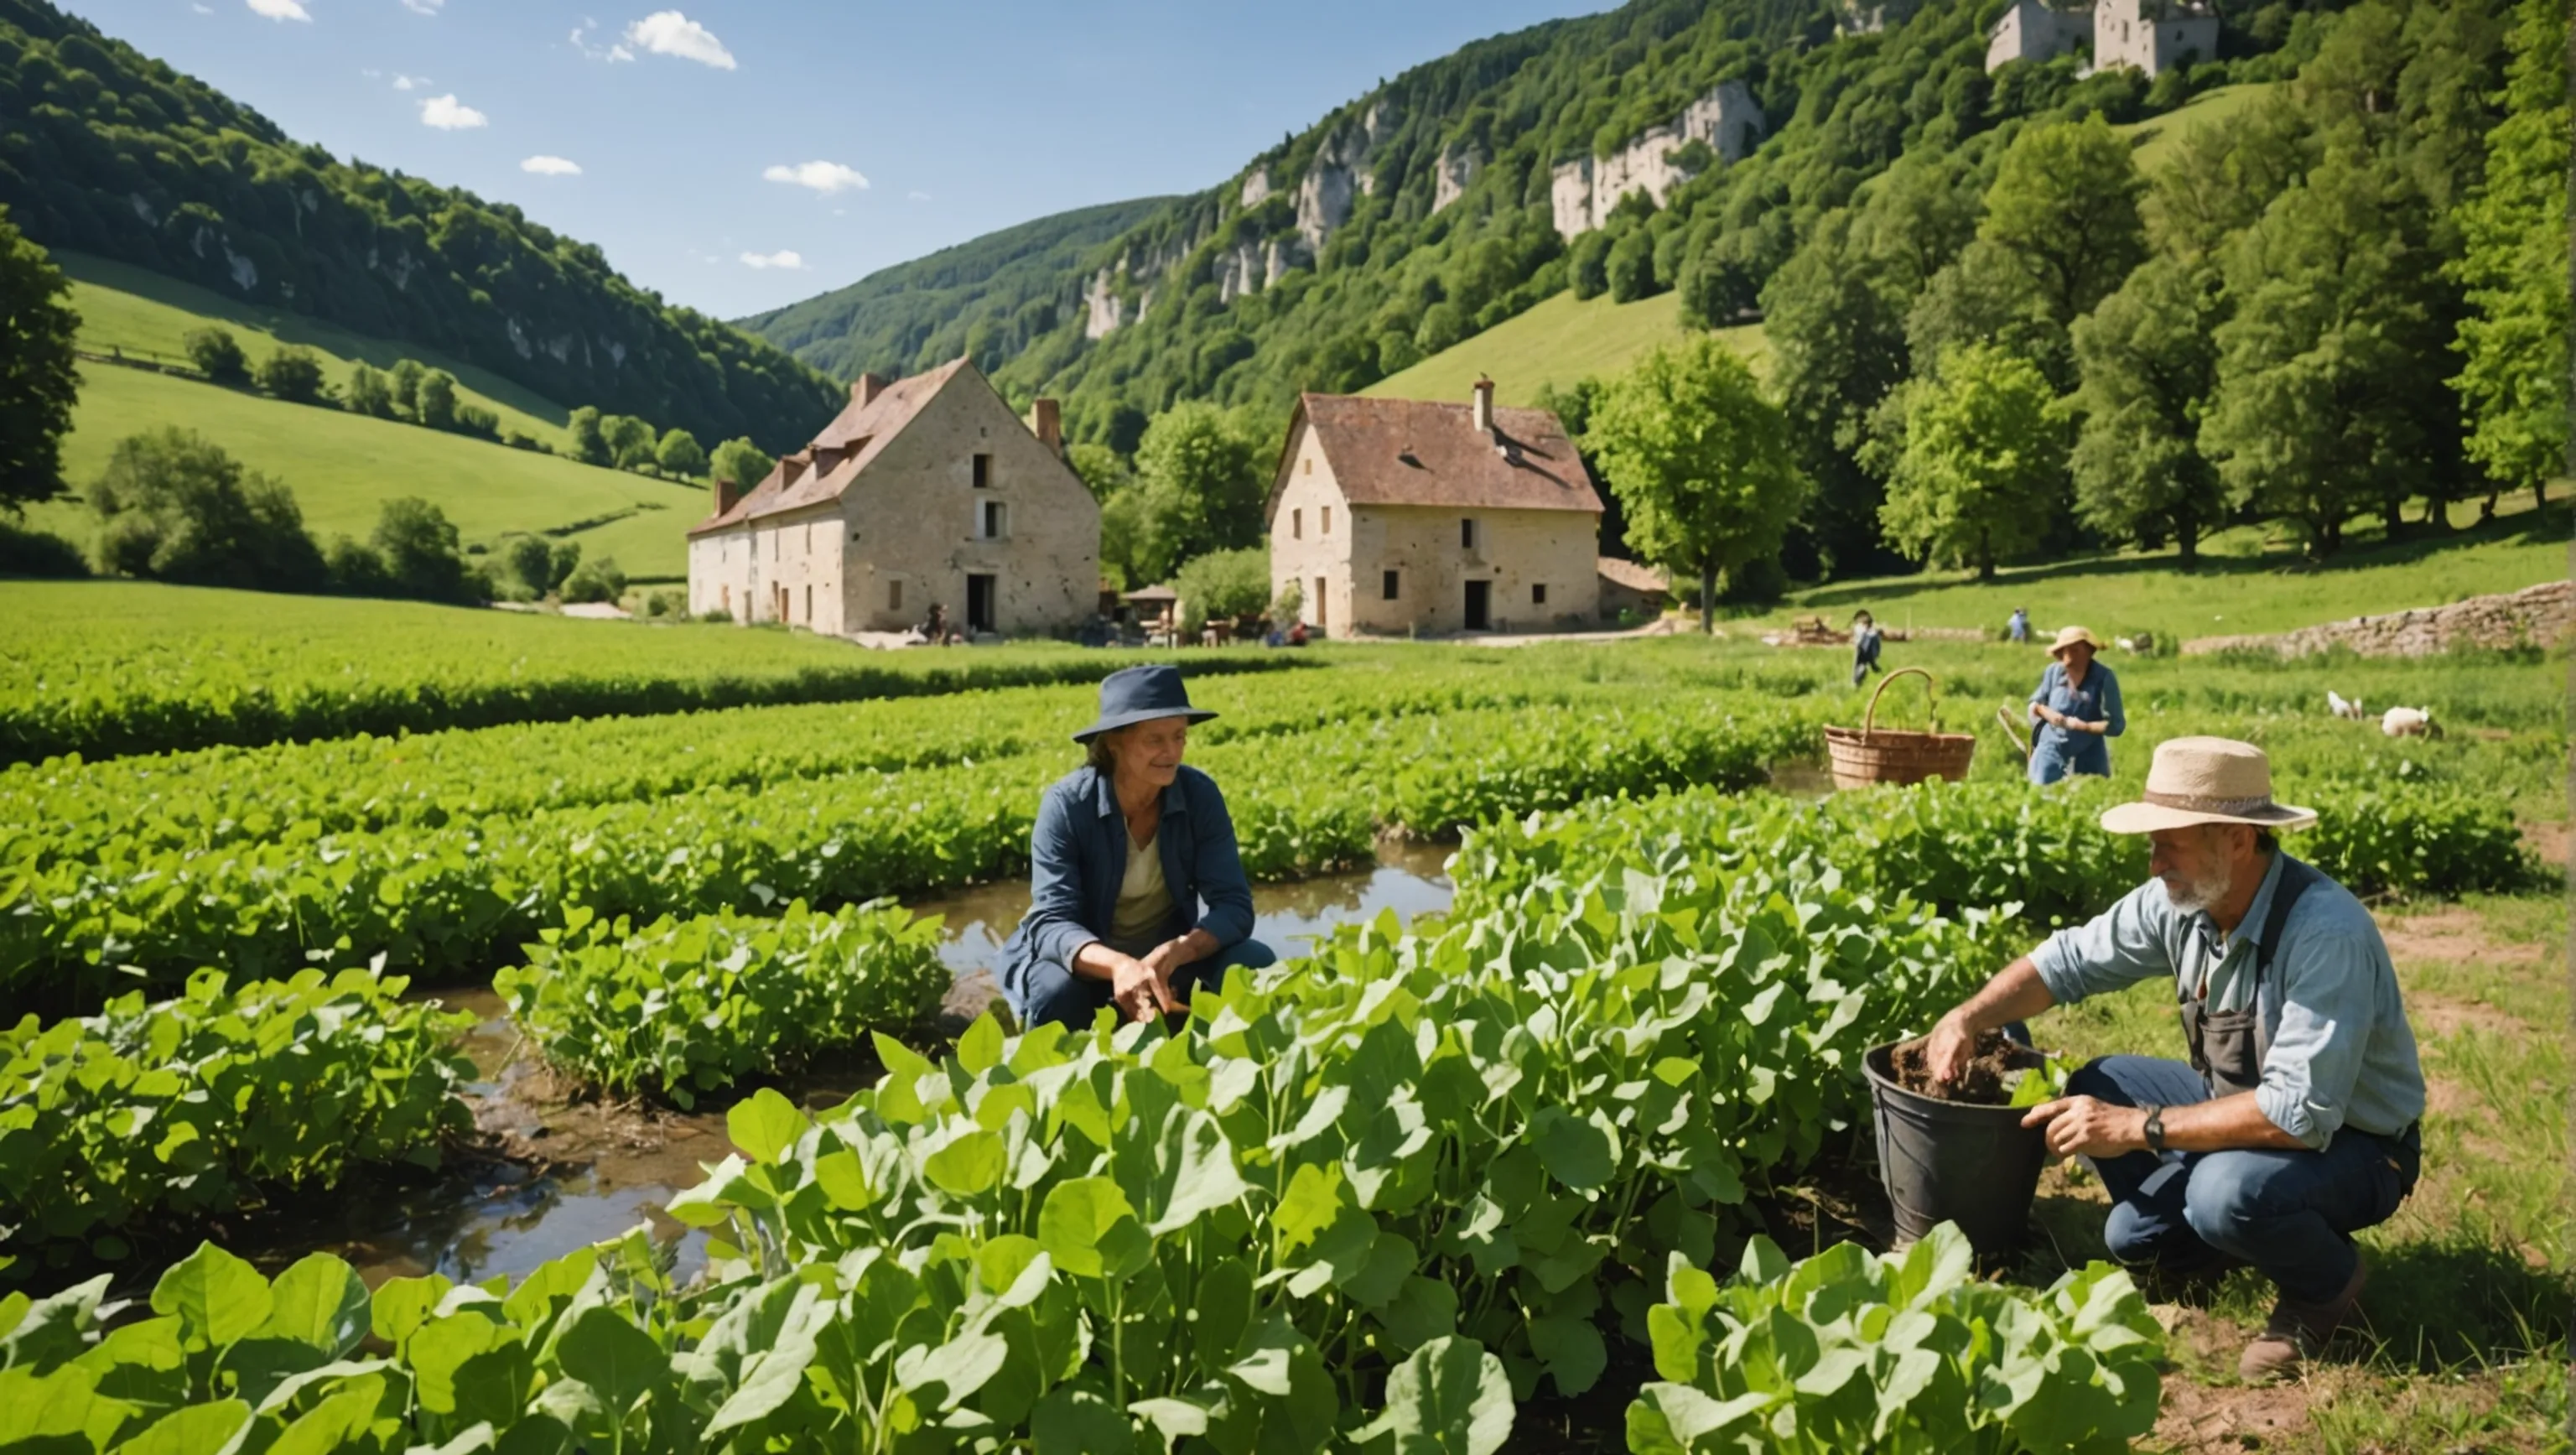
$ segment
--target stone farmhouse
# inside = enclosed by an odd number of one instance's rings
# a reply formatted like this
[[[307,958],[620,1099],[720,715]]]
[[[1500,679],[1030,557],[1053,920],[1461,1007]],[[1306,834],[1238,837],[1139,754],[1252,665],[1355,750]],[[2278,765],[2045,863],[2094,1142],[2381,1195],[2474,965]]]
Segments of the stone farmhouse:
[[[746,494],[732,481],[717,481],[713,513],[689,531],[689,601],[692,614],[721,611],[742,622],[782,622],[833,635],[898,630],[923,622],[936,602],[960,628],[1009,634],[1071,629],[1097,612],[1100,514],[1095,499],[1064,461],[1056,400],[1040,399],[1023,422],[968,359],[962,358],[922,375],[891,382],[870,374],[851,384],[849,404],[805,448],[786,457]]]
[[[1553,412],[1494,406],[1492,382],[1485,379],[1464,403],[1304,394],[1293,414],[1266,508],[1274,598],[1294,583],[1300,591],[1302,620],[1327,634],[1536,630],[1593,624],[1599,612],[1598,533],[1603,504],[1593,481]]]
[[[1989,73],[2014,60],[2042,61],[2089,47],[2092,70],[2134,66],[2150,79],[2169,68],[2216,59],[2220,20],[2207,6],[2187,0],[2097,0],[2090,10],[2064,9],[2035,0],[2015,0],[1990,30],[1986,67]]]

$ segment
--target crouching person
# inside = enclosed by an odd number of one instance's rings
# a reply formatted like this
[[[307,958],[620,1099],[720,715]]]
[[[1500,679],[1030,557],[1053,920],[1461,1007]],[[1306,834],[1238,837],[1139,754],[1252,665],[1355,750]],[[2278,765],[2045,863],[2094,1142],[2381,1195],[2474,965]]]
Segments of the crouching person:
[[[2372,917],[2349,891],[2280,851],[2273,834],[2314,824],[2314,812],[2273,802],[2267,758],[2248,743],[2185,737],[2156,748],[2142,800],[2106,811],[2104,829],[2149,837],[2153,878],[2087,925],[2059,932],[1942,1019],[1928,1046],[1934,1075],[1949,1080],[1965,1067],[1977,1034],[2090,995],[2165,976],[2174,982],[2189,1063],[2126,1054],[2093,1061],[2069,1079],[2068,1097],[2033,1108],[2024,1124],[2042,1126],[2053,1153],[2088,1158],[2113,1202],[2104,1237],[2115,1257],[2187,1278],[2251,1264],[2277,1285],[2279,1298],[2264,1331],[2243,1350],[2239,1373],[2251,1383],[2292,1375],[2355,1313],[2367,1273],[2352,1234],[2390,1218],[2419,1176],[2424,1082],[2390,958]]]
[[[1032,831],[1032,905],[1005,948],[1000,988],[1024,1027],[1050,1022],[1082,1029],[1113,1003],[1122,1017],[1140,1021],[1185,1011],[1195,988],[1217,986],[1229,969],[1267,967],[1276,956],[1252,937],[1254,907],[1224,797],[1209,775],[1183,765],[1189,725],[1217,714],[1191,706],[1178,669],[1155,664],[1119,670],[1103,680],[1098,719],[1073,737],[1087,749],[1087,763],[1045,790]]]

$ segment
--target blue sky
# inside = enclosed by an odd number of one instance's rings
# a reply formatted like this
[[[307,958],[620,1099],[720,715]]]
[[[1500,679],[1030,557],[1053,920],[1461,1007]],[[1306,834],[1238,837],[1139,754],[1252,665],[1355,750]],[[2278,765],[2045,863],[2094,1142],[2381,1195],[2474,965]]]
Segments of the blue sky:
[[[548,226],[600,245],[622,272],[671,299],[728,318],[784,304],[980,233],[1054,211],[1129,197],[1194,190],[1230,176],[1256,153],[1397,72],[1479,37],[1603,7],[1599,0],[1314,0],[1295,6],[1120,0],[1088,4],[838,4],[729,0],[563,0],[67,0],[66,9],[264,113],[297,139],[516,205]]]

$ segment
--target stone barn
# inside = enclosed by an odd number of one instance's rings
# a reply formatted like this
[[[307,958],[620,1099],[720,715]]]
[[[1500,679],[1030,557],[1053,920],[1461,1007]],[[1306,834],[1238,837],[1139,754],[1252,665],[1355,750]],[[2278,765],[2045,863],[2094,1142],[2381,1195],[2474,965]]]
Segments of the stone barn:
[[[1007,635],[1069,631],[1096,614],[1099,588],[1099,512],[1096,500],[1064,461],[1056,401],[1041,398],[1023,422],[968,359],[959,359],[920,376],[889,382],[869,374],[852,384],[849,402],[806,448],[786,457],[747,493],[717,481],[713,513],[689,532],[689,598],[692,613],[723,612],[742,622],[781,622],[835,635],[903,629],[924,622],[936,603],[955,627]]]
[[[1304,622],[1329,635],[1530,631],[1593,625],[1599,613],[1598,534],[1603,505],[1594,482],[1553,412],[1494,406],[1491,381],[1479,381],[1470,401],[1452,402],[1303,394],[1292,418],[1266,509],[1274,595],[1297,583]]]

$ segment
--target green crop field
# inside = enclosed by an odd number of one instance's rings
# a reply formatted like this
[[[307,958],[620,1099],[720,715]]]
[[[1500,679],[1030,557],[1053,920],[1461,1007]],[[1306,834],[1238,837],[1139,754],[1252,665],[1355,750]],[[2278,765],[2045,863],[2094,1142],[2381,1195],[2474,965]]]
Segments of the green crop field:
[[[560,449],[566,445],[566,406],[424,346],[376,339],[276,307],[241,301],[131,265],[69,251],[55,251],[51,257],[72,281],[71,304],[81,317],[78,347],[100,353],[120,352],[164,363],[185,363],[184,337],[197,329],[216,325],[232,332],[255,365],[281,343],[306,347],[326,357],[325,370],[335,388],[342,387],[352,366],[361,361],[386,370],[405,357],[448,371],[459,380],[459,399],[493,409],[504,432],[518,431]]]
[[[2478,525],[2478,502],[2458,503],[2451,510],[2456,533],[2386,542],[2375,525],[2348,530],[2344,550],[2323,563],[2307,562],[2289,525],[2232,528],[2204,542],[2197,570],[2176,570],[2174,552],[2120,552],[2000,569],[1995,583],[1978,583],[1970,571],[1941,571],[1832,584],[1797,592],[1779,609],[1752,615],[1755,622],[1784,626],[1791,617],[1821,614],[1839,626],[1856,610],[1868,608],[1883,626],[2001,628],[2015,606],[2027,607],[2035,624],[2083,623],[2100,633],[2164,632],[2181,639],[2245,633],[2275,633],[2333,620],[2441,605],[2569,576],[2569,488],[2554,485],[2547,511],[2534,511],[2527,495],[2504,500],[2495,522]]]
[[[73,432],[64,444],[65,474],[78,492],[102,471],[118,439],[173,424],[203,433],[249,467],[275,476],[294,490],[309,529],[322,541],[344,532],[363,539],[373,527],[385,499],[419,495],[443,509],[469,544],[490,547],[510,533],[569,531],[589,558],[614,557],[634,579],[680,579],[686,574],[685,531],[708,510],[708,492],[698,487],[585,465],[569,459],[325,408],[283,402],[182,377],[86,363]],[[30,522],[85,546],[95,535],[95,519],[76,498],[32,508]]]
[[[1376,397],[1464,399],[1480,374],[1494,378],[1498,402],[1508,405],[1533,405],[1543,386],[1567,387],[1586,376],[1612,377],[1624,371],[1638,357],[1656,345],[1681,343],[1688,336],[1679,321],[1679,295],[1670,292],[1626,304],[1613,303],[1607,295],[1578,301],[1569,288],[1522,313],[1362,390],[1363,394]],[[1758,371],[1767,367],[1769,353],[1759,324],[1721,330],[1718,335],[1747,357]]]

